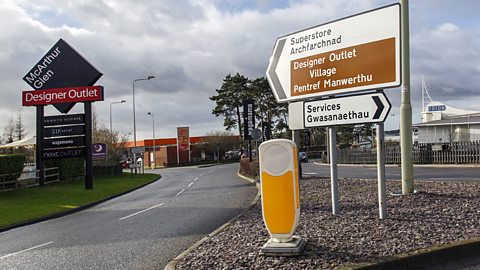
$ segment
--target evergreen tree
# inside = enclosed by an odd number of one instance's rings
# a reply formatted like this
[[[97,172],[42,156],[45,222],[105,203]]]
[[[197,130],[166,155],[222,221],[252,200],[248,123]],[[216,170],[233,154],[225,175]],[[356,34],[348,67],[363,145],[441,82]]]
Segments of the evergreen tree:
[[[226,76],[220,89],[216,89],[217,95],[210,97],[210,100],[215,101],[216,105],[212,112],[216,116],[224,116],[224,125],[228,131],[233,128],[238,127],[240,138],[243,138],[242,113],[243,100],[249,97],[248,79],[238,73],[234,76],[228,75]]]

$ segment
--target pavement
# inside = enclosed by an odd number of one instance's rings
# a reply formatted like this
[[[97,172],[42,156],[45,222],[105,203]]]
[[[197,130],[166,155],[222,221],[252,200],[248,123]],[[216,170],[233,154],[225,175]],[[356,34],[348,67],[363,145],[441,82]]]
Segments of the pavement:
[[[431,248],[404,254],[399,254],[393,257],[373,263],[346,265],[339,268],[340,269],[371,270],[410,270],[414,269],[431,270],[453,269],[470,270],[480,270],[480,238],[476,238],[440,246],[435,246]],[[253,207],[260,197],[260,186],[257,182],[258,193],[250,208],[246,210],[213,232],[190,247],[178,256],[165,267],[165,270],[174,270],[176,263],[189,253],[211,237],[223,231],[252,207]],[[446,166],[457,167],[480,167],[480,165],[469,165],[465,166],[455,164]],[[238,173],[239,177],[243,178],[255,184],[255,180]],[[419,165],[422,167],[435,167],[440,166],[429,166]],[[389,165],[392,166],[400,166],[398,165]]]

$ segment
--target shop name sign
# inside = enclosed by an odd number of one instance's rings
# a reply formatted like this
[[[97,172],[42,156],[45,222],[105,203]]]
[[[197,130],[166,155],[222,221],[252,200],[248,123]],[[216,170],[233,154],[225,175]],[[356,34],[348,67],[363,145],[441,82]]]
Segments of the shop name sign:
[[[327,96],[359,91],[397,87],[401,84],[400,71],[400,4],[394,4],[388,6],[355,15],[294,33],[277,39],[267,71],[267,78],[278,102],[289,102],[295,100],[302,100],[322,96]]]
[[[22,106],[30,106],[45,105],[63,103],[71,103],[93,101],[103,101],[104,97],[103,90],[103,86],[85,86],[81,87],[75,87],[61,88],[40,90],[28,91],[22,91]]]

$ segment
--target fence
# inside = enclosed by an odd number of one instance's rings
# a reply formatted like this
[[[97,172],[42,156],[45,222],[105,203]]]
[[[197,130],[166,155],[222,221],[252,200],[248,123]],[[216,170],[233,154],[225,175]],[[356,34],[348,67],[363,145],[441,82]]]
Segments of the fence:
[[[37,186],[39,185],[39,170],[31,169],[25,169],[22,173],[18,174],[4,174],[0,175],[0,190],[12,189]],[[44,174],[45,184],[49,184],[54,183],[59,181],[59,171],[58,167],[53,167],[51,168],[46,168]]]
[[[415,164],[459,164],[480,163],[480,141],[466,141],[464,142],[457,142],[438,144],[426,143],[414,144],[412,148],[412,159]],[[376,149],[338,149],[337,155],[338,159],[338,163],[361,164],[367,164],[376,163]],[[401,164],[401,150],[399,144],[393,145],[390,144],[385,147],[386,158],[385,163],[390,164]],[[322,162],[327,162],[327,155],[325,153],[321,156]]]

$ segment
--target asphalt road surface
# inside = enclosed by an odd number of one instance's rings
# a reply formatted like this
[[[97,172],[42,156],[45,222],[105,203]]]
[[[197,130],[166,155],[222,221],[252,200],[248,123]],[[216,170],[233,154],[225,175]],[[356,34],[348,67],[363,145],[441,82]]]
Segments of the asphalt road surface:
[[[445,181],[476,181],[480,180],[480,167],[444,166],[439,165],[437,166],[414,166],[414,180]],[[373,165],[364,166],[360,165],[347,165],[339,164],[337,167],[339,178],[354,178],[377,179],[377,167]],[[302,163],[302,170],[303,176],[307,176],[330,177],[330,168],[328,164],[323,164],[319,165],[315,164],[312,161],[308,163]],[[385,171],[385,178],[400,180],[401,178],[401,167],[398,165],[387,165]]]
[[[60,218],[8,231],[0,234],[0,269],[163,269],[167,263],[191,245],[235,216],[249,206],[257,192],[255,186],[236,176],[239,164],[233,164],[202,168],[181,168],[156,170],[163,175],[160,180],[143,188],[81,212]]]

